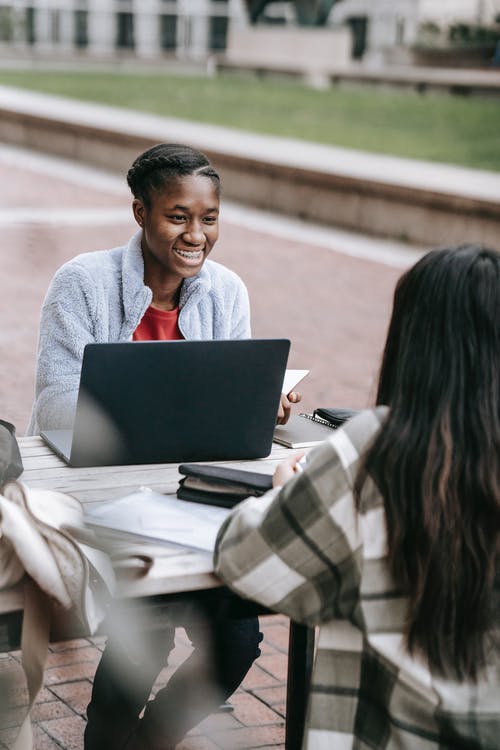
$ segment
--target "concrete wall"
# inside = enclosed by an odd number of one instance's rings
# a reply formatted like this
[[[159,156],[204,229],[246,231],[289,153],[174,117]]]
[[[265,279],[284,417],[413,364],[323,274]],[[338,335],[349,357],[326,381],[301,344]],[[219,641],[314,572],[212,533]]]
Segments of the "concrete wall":
[[[347,28],[299,28],[287,27],[277,28],[262,26],[247,28],[230,27],[228,37],[228,46],[223,59],[226,64],[270,71],[277,70],[287,71],[301,74],[312,83],[321,83],[323,78],[327,82],[329,72],[349,63],[351,55],[351,34]]]

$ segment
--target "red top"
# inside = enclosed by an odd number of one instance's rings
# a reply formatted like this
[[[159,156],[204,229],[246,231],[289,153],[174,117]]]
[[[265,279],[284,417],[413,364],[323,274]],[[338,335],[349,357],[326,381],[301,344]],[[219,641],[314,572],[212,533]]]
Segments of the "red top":
[[[179,307],[169,311],[160,310],[150,306],[146,311],[132,337],[134,341],[167,340],[181,340],[184,338],[178,327]]]

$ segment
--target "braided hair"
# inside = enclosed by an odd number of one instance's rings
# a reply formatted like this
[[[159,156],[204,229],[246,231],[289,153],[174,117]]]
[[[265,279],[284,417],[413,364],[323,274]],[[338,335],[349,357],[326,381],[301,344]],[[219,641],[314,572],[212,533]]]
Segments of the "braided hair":
[[[180,178],[191,175],[198,175],[205,176],[211,179],[218,195],[220,195],[220,177],[203,153],[186,145],[171,143],[164,143],[153,146],[137,157],[128,171],[127,176],[127,182],[134,197],[141,200],[148,210],[151,206],[151,192],[160,192],[166,189],[170,183],[174,182]]]

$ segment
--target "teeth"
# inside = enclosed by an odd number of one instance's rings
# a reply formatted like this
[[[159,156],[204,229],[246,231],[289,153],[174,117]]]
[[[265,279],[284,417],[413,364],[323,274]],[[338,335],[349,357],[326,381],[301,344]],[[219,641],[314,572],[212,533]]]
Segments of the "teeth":
[[[186,251],[178,249],[176,249],[176,252],[183,257],[187,259],[195,259],[200,257],[202,253],[202,251]]]

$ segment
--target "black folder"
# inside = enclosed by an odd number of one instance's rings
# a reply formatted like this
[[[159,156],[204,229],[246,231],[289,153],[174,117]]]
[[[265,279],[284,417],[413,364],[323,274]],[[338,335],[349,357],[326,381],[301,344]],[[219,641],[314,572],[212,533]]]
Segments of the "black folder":
[[[239,502],[249,496],[260,496],[272,488],[272,475],[231,468],[217,465],[181,464],[178,471],[183,475],[176,494],[178,498],[191,501],[231,508]]]

